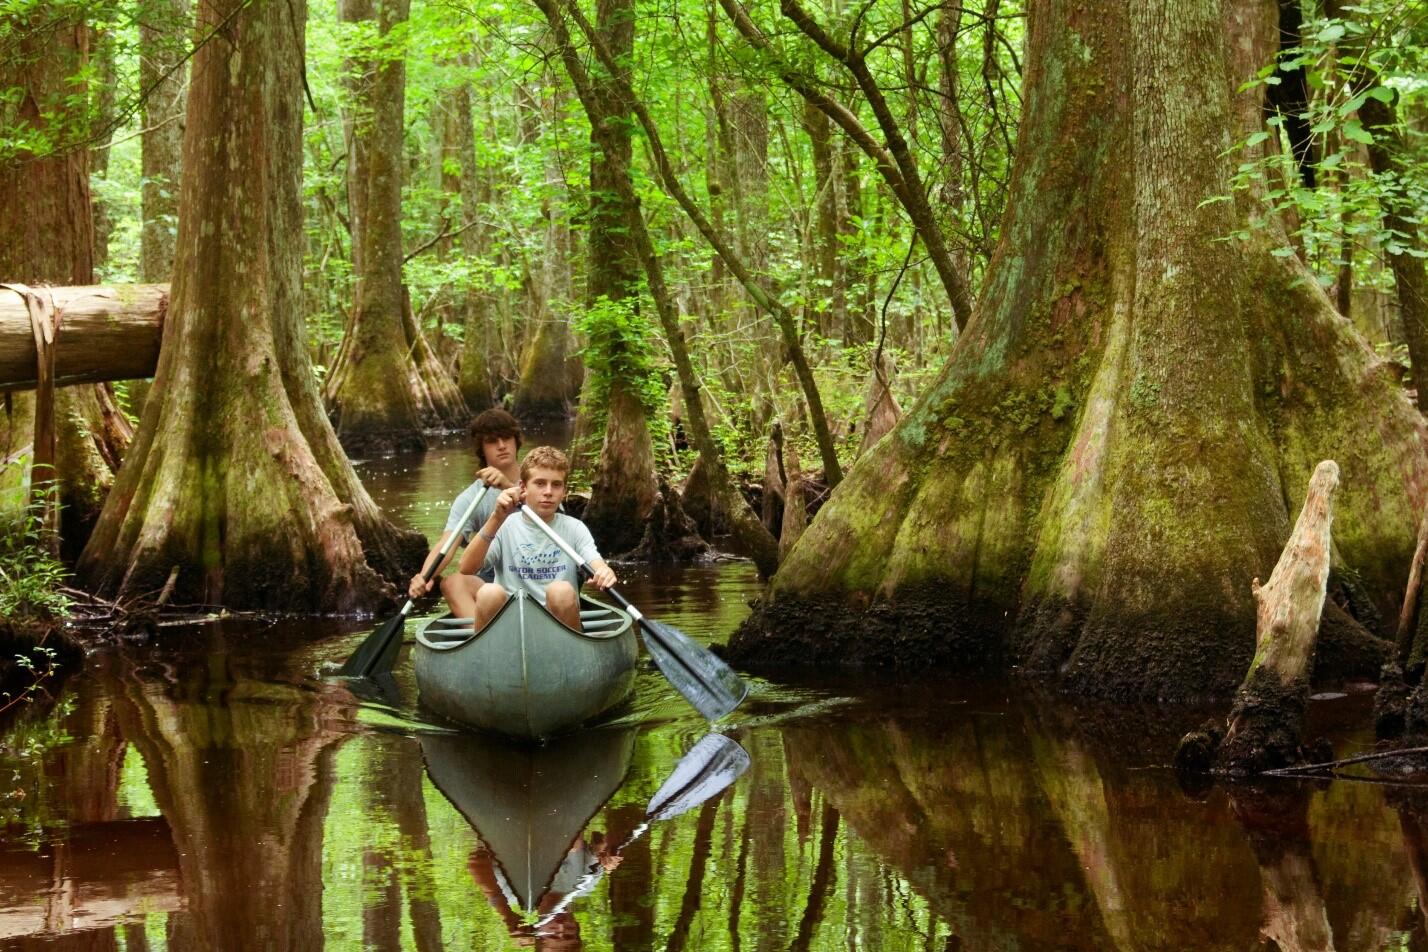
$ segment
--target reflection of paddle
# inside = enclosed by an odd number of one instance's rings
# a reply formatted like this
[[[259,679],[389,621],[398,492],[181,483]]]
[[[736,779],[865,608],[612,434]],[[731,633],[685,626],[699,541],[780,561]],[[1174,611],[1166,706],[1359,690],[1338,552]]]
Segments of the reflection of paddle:
[[[338,670],[339,675],[349,677],[367,677],[392,671],[401,647],[404,622],[413,605],[413,600],[408,598],[398,614],[371,633]],[[429,583],[441,566],[489,488],[484,484],[459,520],[457,531],[452,532],[440,549],[438,555],[423,576],[423,583]]]
[[[750,756],[736,741],[722,734],[710,733],[705,736],[684,755],[648,804],[645,819],[611,853],[618,856],[648,830],[653,821],[669,819],[691,810],[720,794],[748,769]],[[604,873],[604,867],[596,862],[568,893],[532,927],[535,932],[562,912],[577,898],[590,892]]]
[[[668,819],[680,815],[714,796],[734,782],[750,766],[750,756],[737,742],[722,734],[710,733],[701,739],[679,762],[647,806],[647,821]],[[638,829],[630,839],[639,834]]]
[[[646,648],[667,680],[707,719],[716,720],[736,708],[748,694],[748,686],[726,663],[674,627],[646,618],[612,586],[604,591],[633,617],[644,632]],[[583,573],[591,575],[591,569],[585,560],[527,505],[522,504],[521,511],[572,559]]]

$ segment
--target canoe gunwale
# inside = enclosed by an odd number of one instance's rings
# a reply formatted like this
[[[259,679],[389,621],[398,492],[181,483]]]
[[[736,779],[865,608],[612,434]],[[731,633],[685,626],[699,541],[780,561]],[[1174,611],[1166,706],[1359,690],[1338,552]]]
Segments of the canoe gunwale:
[[[417,630],[416,637],[423,647],[435,651],[449,651],[464,647],[494,628],[499,620],[522,599],[559,626],[562,631],[572,636],[594,642],[610,641],[621,636],[634,625],[632,617],[619,608],[601,602],[582,594],[580,600],[582,606],[591,605],[620,619],[622,623],[612,628],[599,631],[577,631],[566,625],[549,612],[542,604],[524,593],[515,593],[508,598],[501,608],[484,627],[479,630],[464,628],[445,628],[445,632],[453,634],[469,632],[466,637],[446,638],[439,641],[427,638],[428,628],[441,625],[450,619],[447,613],[424,622]]]

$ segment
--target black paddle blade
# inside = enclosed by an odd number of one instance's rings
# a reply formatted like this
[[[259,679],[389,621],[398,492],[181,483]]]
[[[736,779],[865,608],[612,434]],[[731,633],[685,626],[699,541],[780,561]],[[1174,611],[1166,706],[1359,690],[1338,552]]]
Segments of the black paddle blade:
[[[402,644],[405,614],[398,614],[373,631],[352,654],[338,671],[339,675],[349,677],[368,677],[392,671]]]
[[[652,820],[668,819],[686,812],[719,794],[736,780],[750,765],[750,755],[736,742],[723,734],[711,733],[703,738],[683,756],[647,806],[647,817]]]
[[[656,664],[667,679],[703,717],[711,721],[719,719],[736,708],[748,694],[748,686],[724,661],[674,627],[643,617],[640,622],[646,636],[645,645]]]

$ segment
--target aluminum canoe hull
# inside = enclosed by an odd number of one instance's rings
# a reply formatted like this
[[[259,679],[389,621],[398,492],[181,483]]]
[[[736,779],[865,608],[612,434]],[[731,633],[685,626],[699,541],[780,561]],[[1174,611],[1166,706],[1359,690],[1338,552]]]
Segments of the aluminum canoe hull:
[[[583,633],[570,630],[525,593],[516,593],[483,630],[474,631],[471,620],[441,615],[418,628],[412,661],[423,704],[442,716],[476,728],[523,740],[539,740],[569,731],[600,716],[627,698],[633,686],[638,645],[632,618],[621,610],[583,596],[581,601]]]

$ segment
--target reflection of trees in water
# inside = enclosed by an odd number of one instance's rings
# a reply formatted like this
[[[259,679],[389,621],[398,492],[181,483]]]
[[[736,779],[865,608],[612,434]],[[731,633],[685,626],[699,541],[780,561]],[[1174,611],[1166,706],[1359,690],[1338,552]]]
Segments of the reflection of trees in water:
[[[1255,912],[1221,900],[1254,872],[1253,861],[1222,809],[1190,803],[1167,791],[1167,773],[1105,769],[1092,744],[1014,712],[1006,717],[969,717],[958,723],[932,728],[890,719],[837,732],[792,728],[783,732],[796,768],[845,819],[849,831],[925,900],[933,916],[968,949],[1001,949],[1015,943],[1040,948],[1167,949],[1252,946],[1258,924]],[[891,928],[897,905],[880,897],[881,928]]]
[[[1271,791],[1249,785],[1233,785],[1228,791],[1234,813],[1241,823],[1259,864],[1263,895],[1264,922],[1261,934],[1284,952],[1334,952],[1334,940],[1312,855],[1307,814],[1309,793],[1302,784]]]
[[[1168,769],[1140,767],[1062,709],[1050,707],[1026,713],[979,717],[934,727],[894,718],[837,729],[793,727],[782,730],[793,773],[810,783],[815,801],[841,813],[846,825],[844,855],[868,851],[895,877],[889,890],[865,892],[854,863],[845,863],[844,930],[891,932],[908,927],[901,887],[925,901],[932,917],[924,930],[930,942],[950,931],[962,949],[1049,948],[1144,950],[1250,948],[1269,937],[1286,951],[1337,948],[1384,948],[1393,944],[1415,899],[1401,840],[1428,857],[1428,833],[1413,816],[1395,825],[1378,788],[1338,782],[1322,792],[1304,789],[1297,807],[1251,810],[1220,788],[1200,803],[1178,795]],[[1139,729],[1127,719],[1120,732]],[[876,919],[866,919],[870,899]]]
[[[103,671],[106,692],[113,697],[124,737],[142,753],[151,791],[171,829],[178,854],[186,908],[169,919],[169,944],[174,948],[309,950],[322,948],[322,829],[332,785],[334,753],[348,735],[326,727],[322,694],[279,682],[248,679],[221,655],[204,665],[184,665],[181,674],[143,675],[118,658]]]
[[[374,843],[363,850],[363,948],[382,950],[401,950],[402,899],[405,892],[412,931],[419,952],[435,952],[442,949],[441,914],[437,905],[426,804],[421,794],[424,769],[420,749],[408,739],[379,735],[369,738],[367,768],[362,774],[368,822],[388,822],[396,828],[398,843]]]
[[[1301,803],[1264,806],[1216,788],[1203,803],[1180,796],[1168,769],[1144,769],[1087,723],[1053,706],[936,724],[894,716],[863,723],[816,721],[740,734],[755,759],[743,780],[678,819],[661,821],[626,847],[599,887],[571,904],[564,942],[617,949],[819,949],[833,941],[855,947],[956,943],[963,950],[1046,948],[1125,950],[1255,948],[1264,935],[1285,950],[1385,948],[1427,935],[1417,898],[1428,891],[1428,822],[1421,804],[1361,783],[1301,788]],[[439,949],[443,931],[465,947],[499,947],[509,933],[471,882],[464,824],[438,801],[423,802],[422,755],[411,739],[373,733],[342,756],[351,781],[329,813],[337,752],[345,735],[328,726],[341,699],[224,660],[171,672],[139,671],[111,658],[99,664],[99,684],[66,715],[64,732],[90,742],[57,748],[46,766],[52,812],[89,823],[114,822],[118,771],[126,741],[141,753],[155,800],[172,873],[164,880],[158,851],[147,852],[155,889],[168,882],[170,948],[321,948],[324,834],[351,871],[369,864],[361,908],[340,908],[341,881],[328,882],[330,914],[364,915],[367,947]],[[652,731],[641,745],[636,778],[587,823],[584,837],[619,842],[644,819],[644,804],[683,745],[675,731]],[[65,942],[96,948],[116,948],[120,931],[108,927]],[[111,858],[94,879],[118,883],[125,874]],[[124,947],[143,949],[142,928],[128,928]],[[77,862],[85,839],[75,831],[67,862]]]

